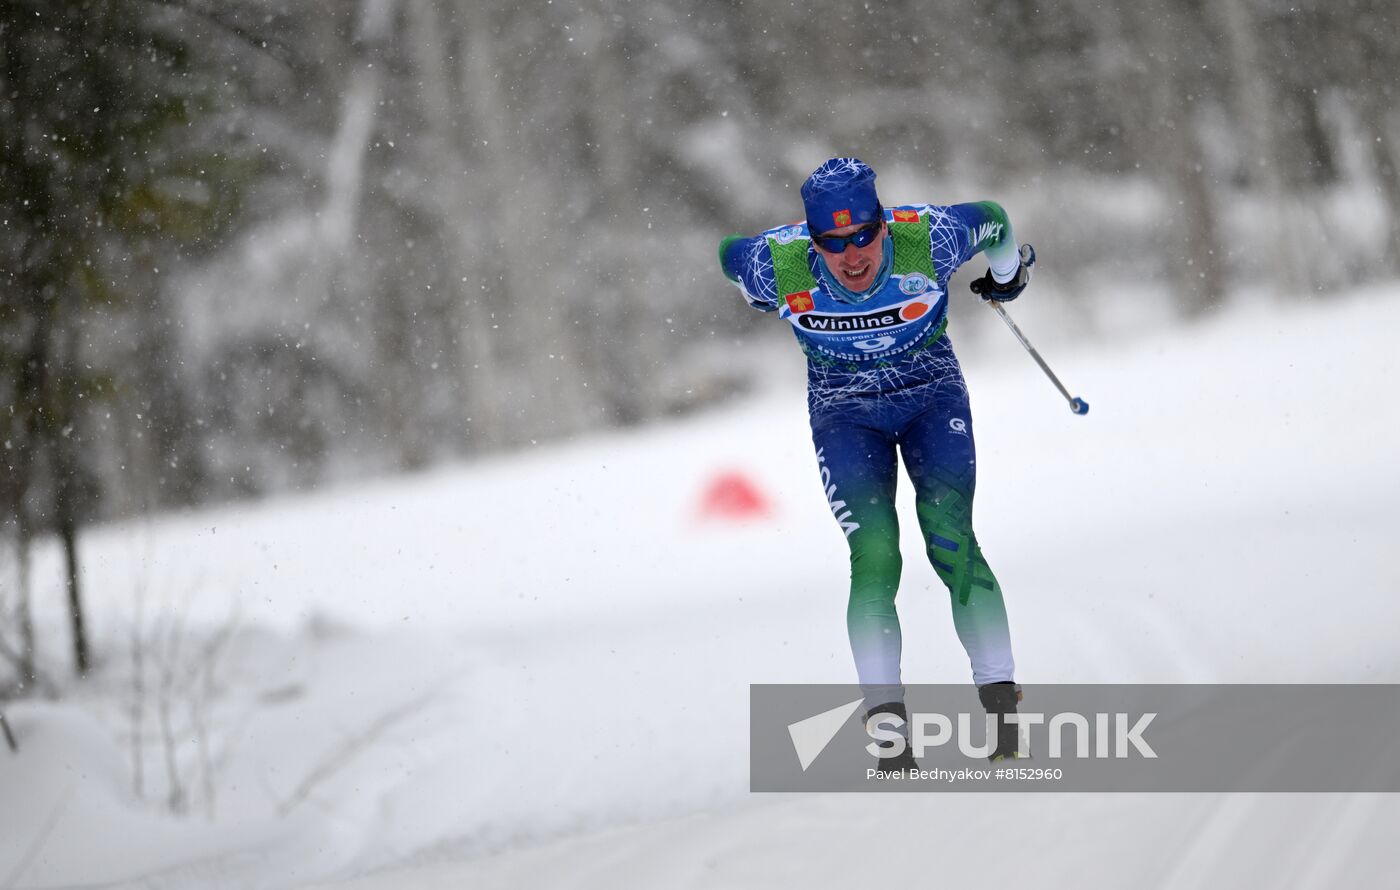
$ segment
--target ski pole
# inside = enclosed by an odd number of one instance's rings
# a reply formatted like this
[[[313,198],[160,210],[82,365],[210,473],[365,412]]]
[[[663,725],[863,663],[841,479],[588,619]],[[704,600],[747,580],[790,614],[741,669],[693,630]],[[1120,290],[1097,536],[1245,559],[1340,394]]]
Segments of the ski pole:
[[[1011,318],[1002,304],[996,300],[987,300],[988,304],[996,311],[1019,341],[1067,401],[1072,412],[1078,415],[1087,414],[1089,407],[1088,403],[1076,396],[1071,395]]]

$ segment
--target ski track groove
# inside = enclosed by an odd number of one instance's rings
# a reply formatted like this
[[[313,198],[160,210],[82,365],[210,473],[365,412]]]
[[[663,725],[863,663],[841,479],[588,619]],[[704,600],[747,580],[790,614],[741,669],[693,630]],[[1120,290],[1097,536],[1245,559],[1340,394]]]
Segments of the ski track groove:
[[[1222,865],[1229,855],[1230,849],[1251,822],[1251,816],[1264,794],[1218,794],[1205,821],[1199,823],[1160,884],[1169,890],[1191,890],[1212,885],[1211,877],[1218,877]],[[1259,886],[1274,886],[1273,882],[1260,882]]]
[[[1295,844],[1290,855],[1291,872],[1296,874],[1293,885],[1304,890],[1330,890],[1344,885],[1342,877],[1347,860],[1356,850],[1356,840],[1373,820],[1382,803],[1395,797],[1378,793],[1334,795],[1327,809],[1315,817],[1314,828],[1308,841]]]

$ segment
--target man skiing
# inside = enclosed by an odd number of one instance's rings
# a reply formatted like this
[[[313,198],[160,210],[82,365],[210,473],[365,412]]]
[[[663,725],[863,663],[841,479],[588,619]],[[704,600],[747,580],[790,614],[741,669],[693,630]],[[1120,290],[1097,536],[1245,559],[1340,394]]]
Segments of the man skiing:
[[[982,554],[972,528],[975,454],[967,389],[946,332],[947,284],[956,269],[982,251],[990,267],[971,287],[988,300],[1012,301],[1026,288],[1036,256],[1028,244],[1018,251],[1004,210],[994,202],[883,207],[876,194],[874,170],[855,158],[830,158],[802,184],[805,220],[772,228],[755,237],[727,236],[718,250],[723,271],[753,307],[788,321],[807,357],[809,415],[821,483],[850,550],[851,578],[847,620],[850,643],[869,716],[892,713],[907,721],[900,671],[902,637],[895,602],[902,567],[895,504],[898,448],[915,489],[918,520],[930,562],[950,593],[955,629],[967,653],[982,705],[1000,720],[993,760],[1016,756],[1016,727],[1005,720],[1018,701],[1008,623],[1000,587]],[[883,767],[892,770],[917,766],[907,745]]]

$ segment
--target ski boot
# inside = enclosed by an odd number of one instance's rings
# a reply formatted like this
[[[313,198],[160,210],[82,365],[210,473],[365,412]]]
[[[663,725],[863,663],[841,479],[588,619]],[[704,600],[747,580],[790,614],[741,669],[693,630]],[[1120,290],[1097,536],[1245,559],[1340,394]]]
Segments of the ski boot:
[[[997,720],[996,744],[988,760],[993,763],[1005,760],[1029,758],[1029,752],[1023,755],[1018,751],[1019,725],[1006,720],[1006,715],[1016,713],[1016,705],[1022,698],[1020,686],[1010,681],[1002,681],[978,687],[979,698],[988,715],[995,715]]]
[[[908,718],[906,707],[903,702],[889,702],[876,706],[866,713],[865,718],[867,725],[872,716],[886,713],[896,715],[904,721],[905,727],[900,733],[906,736],[903,750],[897,755],[886,757],[876,756],[876,769],[884,772],[905,771],[913,771],[918,769],[907,734]],[[894,742],[885,741],[876,743],[882,750],[894,747]]]

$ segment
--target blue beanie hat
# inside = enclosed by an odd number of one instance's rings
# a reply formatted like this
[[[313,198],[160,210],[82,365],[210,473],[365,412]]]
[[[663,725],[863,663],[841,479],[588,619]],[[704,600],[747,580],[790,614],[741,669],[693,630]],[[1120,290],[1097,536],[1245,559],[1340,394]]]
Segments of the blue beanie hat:
[[[813,235],[845,226],[863,224],[879,218],[880,204],[875,191],[875,171],[856,158],[833,158],[826,161],[810,175],[801,188],[809,230]]]

